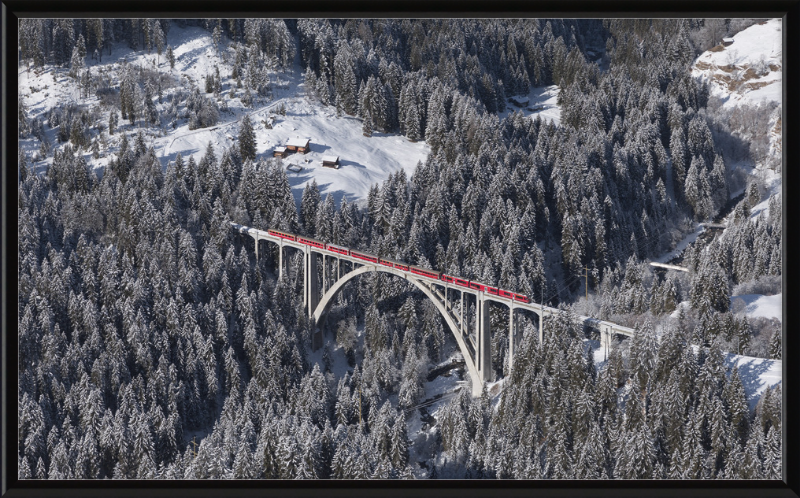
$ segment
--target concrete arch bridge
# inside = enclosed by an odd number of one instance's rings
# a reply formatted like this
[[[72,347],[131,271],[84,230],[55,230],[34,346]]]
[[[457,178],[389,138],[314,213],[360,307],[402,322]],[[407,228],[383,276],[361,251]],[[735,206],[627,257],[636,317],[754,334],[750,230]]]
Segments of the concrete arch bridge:
[[[472,396],[480,396],[484,383],[493,381],[491,333],[489,303],[493,302],[507,307],[509,314],[509,370],[513,366],[514,348],[517,341],[514,325],[514,312],[527,311],[534,313],[539,318],[539,340],[542,340],[542,318],[559,313],[558,309],[490,293],[480,289],[474,289],[415,272],[409,265],[397,264],[392,267],[381,264],[384,260],[363,252],[326,244],[299,236],[288,238],[286,234],[273,230],[266,231],[229,222],[234,229],[253,238],[257,259],[260,240],[278,245],[280,277],[283,273],[283,258],[284,248],[295,248],[304,254],[304,303],[309,317],[316,323],[321,323],[335,298],[347,283],[365,273],[376,272],[387,273],[406,280],[415,286],[431,301],[442,316],[455,339],[464,358],[472,383]],[[601,344],[608,346],[614,334],[633,336],[633,329],[586,316],[577,316],[580,321],[600,331]],[[312,346],[315,350],[322,346],[322,331],[316,330],[313,336]],[[474,316],[465,316],[465,311],[473,303],[475,310]],[[323,268],[321,279],[319,273],[320,260]]]

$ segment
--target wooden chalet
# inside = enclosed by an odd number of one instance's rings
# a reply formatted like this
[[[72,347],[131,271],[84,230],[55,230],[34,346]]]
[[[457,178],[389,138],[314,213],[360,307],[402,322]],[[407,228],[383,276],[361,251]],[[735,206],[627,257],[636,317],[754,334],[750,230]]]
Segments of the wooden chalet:
[[[293,152],[299,152],[304,154],[310,151],[310,138],[302,138],[296,137],[288,140],[286,144],[286,149]]]
[[[284,158],[288,155],[287,148],[288,147],[283,147],[279,146],[274,148],[273,153],[273,157],[277,157]]]
[[[724,46],[728,46],[734,43],[734,39],[730,37],[726,37],[722,39],[722,45]]]
[[[339,160],[339,156],[323,156],[322,161],[322,165],[325,167],[330,167],[335,169],[339,169],[340,164]]]

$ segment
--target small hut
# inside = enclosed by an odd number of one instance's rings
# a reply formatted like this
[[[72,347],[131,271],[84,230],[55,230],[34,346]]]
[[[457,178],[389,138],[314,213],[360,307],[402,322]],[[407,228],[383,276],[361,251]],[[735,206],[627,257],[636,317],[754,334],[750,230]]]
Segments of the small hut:
[[[275,147],[273,153],[273,157],[277,157],[284,158],[288,155],[287,148],[288,147],[284,147],[278,146],[279,147]]]
[[[338,156],[323,156],[322,160],[322,164],[324,167],[328,167],[336,169],[339,169],[340,164]]]
[[[734,43],[734,39],[730,37],[726,37],[722,39],[722,45],[724,46],[728,46]]]
[[[529,98],[526,96],[513,96],[509,98],[510,102],[518,107],[523,107],[527,106],[529,102]]]
[[[289,151],[298,152],[305,154],[310,150],[310,138],[302,138],[296,137],[288,140],[286,146]]]
[[[291,163],[286,166],[287,170],[291,172],[298,173],[303,170],[303,167],[297,164]]]

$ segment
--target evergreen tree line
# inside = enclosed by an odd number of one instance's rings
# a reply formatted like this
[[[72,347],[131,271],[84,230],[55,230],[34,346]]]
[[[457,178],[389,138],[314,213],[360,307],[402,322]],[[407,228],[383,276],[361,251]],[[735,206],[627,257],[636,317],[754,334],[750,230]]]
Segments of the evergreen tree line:
[[[650,321],[637,328],[633,339],[611,350],[605,368],[597,375],[592,352],[585,352],[581,328],[568,312],[545,322],[545,342],[540,345],[533,330],[525,336],[497,409],[489,421],[473,425],[469,400],[453,401],[441,426],[446,454],[453,459],[453,472],[472,477],[576,479],[780,479],[780,386],[766,390],[754,413],[750,413],[738,368],[728,366],[716,341],[694,352],[690,344],[690,333],[682,319],[669,324],[658,342]]]
[[[242,121],[239,144],[218,154],[210,143],[199,162],[179,156],[164,168],[141,131],[130,141],[123,131],[119,152],[99,179],[70,144],[58,151],[44,176],[22,170],[18,197],[19,241],[20,417],[18,458],[22,476],[47,478],[240,477],[250,478],[411,477],[410,444],[405,418],[420,402],[428,369],[453,349],[435,309],[404,283],[385,276],[366,276],[344,291],[331,311],[329,328],[353,369],[339,380],[330,372],[331,350],[325,352],[322,369],[308,361],[309,325],[301,300],[303,259],[287,253],[285,278],[276,280],[277,253],[270,247],[257,262],[248,238],[232,234],[227,221],[302,233],[535,296],[569,299],[585,264],[602,270],[597,277],[616,274],[626,287],[612,312],[629,313],[650,306],[665,313],[684,291],[667,279],[647,301],[637,297],[645,279],[636,261],[667,247],[662,235],[679,216],[705,217],[719,209],[719,157],[702,112],[705,90],[684,77],[689,66],[676,60],[655,88],[635,66],[657,65],[662,49],[637,53],[625,27],[608,24],[610,70],[602,72],[578,56],[561,76],[564,123],[559,127],[513,114],[502,121],[477,97],[428,76],[425,50],[392,61],[400,77],[383,80],[378,67],[355,106],[381,108],[377,91],[416,105],[398,106],[397,121],[414,125],[414,108],[433,152],[409,180],[402,170],[371,190],[364,210],[344,200],[339,208],[312,183],[305,189],[298,209],[280,161],[254,161],[251,123]],[[743,405],[735,367],[727,379],[717,334],[679,324],[658,347],[648,326],[613,356],[599,377],[577,341],[582,335],[568,315],[548,324],[548,339],[539,347],[529,330],[497,413],[487,402],[459,396],[440,416],[436,437],[427,442],[434,456],[443,450],[451,463],[437,472],[469,477],[573,477],[579,475],[654,477],[771,477],[779,466],[780,392],[767,390],[753,417]],[[768,221],[741,221],[741,230],[755,233],[740,251],[770,252],[758,265],[735,266],[735,258],[697,266],[689,293],[712,319],[722,313],[718,282],[734,271],[738,283],[772,269],[780,223],[771,209]],[[333,35],[307,48],[312,25],[296,24],[310,81],[319,80],[347,47],[343,41],[325,57]],[[262,50],[275,46],[267,24],[209,23],[209,27]],[[423,43],[396,44],[395,35],[426,37],[425,23],[386,21],[374,46],[400,54],[403,46],[429,47]],[[477,58],[497,32],[464,22],[474,54],[439,58],[448,61]],[[573,105],[589,105],[573,88],[583,82],[601,104],[591,120],[576,120]],[[659,20],[645,30],[664,41],[687,27]],[[371,32],[354,21],[337,26],[354,47]],[[504,334],[495,334],[493,364],[500,373],[506,364]],[[679,407],[659,407],[669,388]],[[422,81],[403,93],[404,73]],[[352,80],[341,57],[342,85]],[[581,429],[595,431],[591,450]],[[661,363],[668,378],[649,375]],[[189,436],[208,434],[195,449]],[[334,94],[344,113],[351,102]],[[654,449],[627,456],[630,447]],[[687,346],[690,342],[704,346],[697,355]],[[689,165],[681,184],[678,164]],[[364,345],[356,336],[363,323]]]

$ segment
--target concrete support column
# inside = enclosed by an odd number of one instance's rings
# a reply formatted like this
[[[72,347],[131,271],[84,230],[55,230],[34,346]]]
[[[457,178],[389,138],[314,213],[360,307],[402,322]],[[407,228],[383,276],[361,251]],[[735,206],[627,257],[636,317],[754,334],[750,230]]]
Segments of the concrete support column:
[[[306,301],[308,312],[308,316],[311,320],[320,301],[316,254],[309,249],[306,249],[306,293]],[[311,323],[312,331],[312,350],[317,351],[323,344],[322,331],[318,328],[316,323]]]
[[[306,249],[306,303],[308,310],[308,316],[311,317],[315,311],[320,298],[319,293],[319,285],[317,275],[317,261],[315,253],[308,249]]]
[[[282,238],[279,244],[279,279],[283,279],[283,247]]]
[[[606,327],[600,328],[600,334],[601,346],[605,348],[606,356],[607,357],[608,353],[611,343],[612,334],[610,328]]]
[[[461,330],[460,330],[462,337],[464,333],[464,293],[462,289],[461,294],[461,299],[460,320],[460,326]]]
[[[326,263],[327,259],[325,254],[322,255],[323,267],[323,272],[322,289],[323,295],[326,291],[327,285],[327,268]]]
[[[309,282],[310,281],[309,274],[309,251],[307,247],[303,249],[304,253],[304,276],[303,301],[304,307],[308,308]]]
[[[509,347],[508,351],[509,375],[513,367],[513,361],[515,350],[514,317],[514,313],[513,302],[510,307],[509,328]]]
[[[259,249],[258,251],[259,242],[258,244],[259,238],[258,240],[258,235],[254,235],[256,236],[253,236],[255,243],[255,251],[257,262],[259,258]]]
[[[489,310],[489,301],[483,299],[483,293],[479,293],[477,306],[478,314],[478,318],[477,322],[478,328],[478,336],[477,353],[478,359],[477,363],[481,382],[492,381],[491,346],[491,328]]]
[[[539,316],[539,344],[541,345],[543,341],[543,328],[544,310],[542,306]]]

